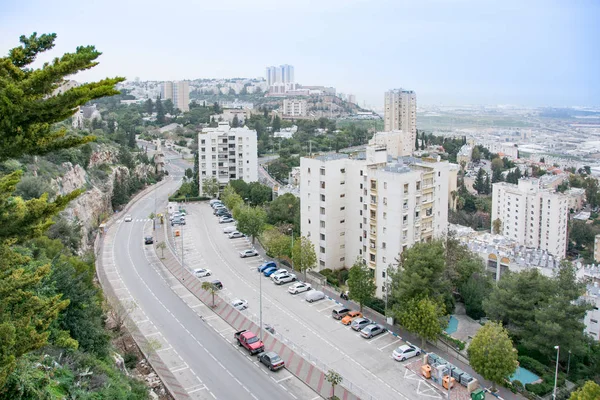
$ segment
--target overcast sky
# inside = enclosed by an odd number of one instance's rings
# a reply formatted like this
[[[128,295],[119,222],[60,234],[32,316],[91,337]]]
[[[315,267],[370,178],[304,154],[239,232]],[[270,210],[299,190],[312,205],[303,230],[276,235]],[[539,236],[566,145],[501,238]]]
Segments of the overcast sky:
[[[335,86],[340,92],[355,94],[361,105],[364,101],[373,106],[382,106],[384,90],[400,87],[415,90],[420,104],[600,105],[600,0],[497,0],[304,0],[292,1],[270,0],[118,0],[57,0],[0,0],[0,54],[17,45],[20,34],[56,32],[58,36],[51,58],[73,50],[76,46],[92,44],[103,53],[98,66],[74,79],[90,80],[119,75],[129,79],[158,80],[233,77],[263,77],[266,65],[294,64],[296,81],[302,84]]]

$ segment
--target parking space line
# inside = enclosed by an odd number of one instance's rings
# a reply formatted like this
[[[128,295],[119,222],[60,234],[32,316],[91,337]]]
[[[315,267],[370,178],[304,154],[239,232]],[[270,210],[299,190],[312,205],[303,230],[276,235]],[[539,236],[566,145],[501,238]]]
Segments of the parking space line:
[[[187,393],[190,394],[203,390],[207,389],[208,388],[204,385],[203,385],[200,387],[190,391],[188,389]]]
[[[384,337],[389,333],[387,332],[385,332],[378,337],[374,339],[370,339],[368,343],[369,344],[371,344],[376,341],[379,340]]]
[[[335,304],[328,306],[319,310],[316,311],[319,312],[335,307],[338,304]]]
[[[399,342],[401,341],[401,339],[397,339],[399,340],[396,340],[390,343],[379,348],[377,349],[381,351],[383,349],[389,346]]]
[[[287,380],[291,379],[294,376],[292,375],[288,375],[290,376],[275,381],[276,383],[280,383]]]

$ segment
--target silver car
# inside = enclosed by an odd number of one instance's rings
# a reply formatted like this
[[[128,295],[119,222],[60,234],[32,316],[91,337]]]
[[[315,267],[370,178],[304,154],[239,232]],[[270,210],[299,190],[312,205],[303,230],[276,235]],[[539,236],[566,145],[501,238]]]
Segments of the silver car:
[[[358,318],[354,320],[353,320],[350,325],[353,330],[358,331],[362,330],[365,327],[373,323],[367,318]]]
[[[383,334],[387,329],[382,326],[378,324],[372,324],[363,328],[360,332],[361,336],[364,338],[369,339],[380,334]]]

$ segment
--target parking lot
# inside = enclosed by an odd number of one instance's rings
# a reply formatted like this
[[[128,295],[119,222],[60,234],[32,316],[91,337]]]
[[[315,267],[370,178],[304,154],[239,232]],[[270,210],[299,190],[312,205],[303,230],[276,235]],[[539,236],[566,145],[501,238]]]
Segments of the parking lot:
[[[307,358],[318,360],[323,368],[335,370],[344,376],[347,384],[358,385],[362,393],[377,399],[398,398],[408,399],[427,398],[442,398],[441,393],[434,389],[419,376],[404,368],[404,364],[416,360],[412,359],[402,362],[397,362],[391,358],[391,351],[404,343],[401,339],[388,331],[371,339],[363,339],[360,334],[331,317],[331,311],[339,304],[328,298],[310,304],[304,300],[305,294],[290,295],[286,289],[292,284],[275,285],[272,280],[257,272],[257,268],[265,261],[260,257],[239,258],[239,252],[252,247],[248,238],[229,239],[222,231],[228,224],[219,224],[208,204],[194,204],[187,207],[190,212],[183,239],[184,263],[191,270],[198,268],[209,268],[213,275],[202,280],[218,279],[225,285],[220,295],[228,299],[240,298],[248,301],[249,307],[244,313],[258,322],[259,316],[259,294],[262,286],[263,323],[270,324],[291,345],[302,351]],[[233,331],[227,326],[223,326],[223,337],[227,340],[233,340]],[[175,244],[180,252],[182,236],[175,238]],[[225,322],[210,320],[216,324]]]

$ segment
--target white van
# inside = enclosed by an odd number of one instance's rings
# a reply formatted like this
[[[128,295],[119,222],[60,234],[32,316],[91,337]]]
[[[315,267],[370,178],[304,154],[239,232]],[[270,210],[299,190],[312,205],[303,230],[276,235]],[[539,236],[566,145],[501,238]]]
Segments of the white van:
[[[225,228],[224,227],[223,231],[225,234],[229,234],[237,230],[236,226],[229,226]]]
[[[309,291],[305,296],[305,300],[310,303],[324,299],[325,297],[324,293],[320,291]]]

